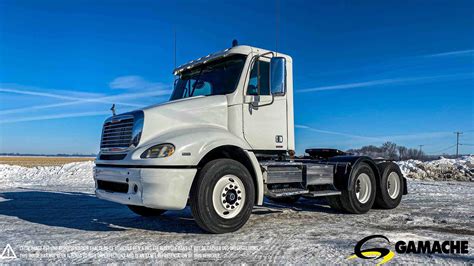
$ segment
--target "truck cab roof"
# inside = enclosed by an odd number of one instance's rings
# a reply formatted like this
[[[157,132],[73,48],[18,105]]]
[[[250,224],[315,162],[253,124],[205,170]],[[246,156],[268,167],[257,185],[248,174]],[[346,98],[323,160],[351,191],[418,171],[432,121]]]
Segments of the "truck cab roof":
[[[260,48],[244,45],[238,45],[233,47],[223,50],[216,52],[181,65],[174,69],[173,74],[178,75],[184,71],[195,67],[202,64],[233,54],[243,54],[247,55],[251,53],[262,54],[272,52],[268,50]],[[284,56],[287,60],[291,61],[291,57],[282,53],[278,53],[278,56]]]

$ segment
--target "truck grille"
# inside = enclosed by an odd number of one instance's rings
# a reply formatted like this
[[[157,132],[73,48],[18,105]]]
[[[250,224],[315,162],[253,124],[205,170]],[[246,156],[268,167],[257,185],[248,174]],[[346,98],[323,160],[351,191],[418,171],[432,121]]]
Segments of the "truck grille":
[[[115,148],[127,148],[131,145],[133,132],[134,120],[134,116],[125,116],[121,117],[113,118],[105,122],[103,127],[101,143],[101,149]]]

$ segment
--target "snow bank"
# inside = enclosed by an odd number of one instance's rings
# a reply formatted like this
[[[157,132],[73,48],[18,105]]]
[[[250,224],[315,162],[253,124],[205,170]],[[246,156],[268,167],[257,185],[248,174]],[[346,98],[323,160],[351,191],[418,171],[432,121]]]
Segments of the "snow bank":
[[[54,186],[63,186],[86,187],[94,187],[93,174],[93,168],[94,164],[91,160],[87,162],[77,162],[65,164],[61,166],[48,166],[26,167],[12,165],[0,164],[0,188],[15,187],[26,187],[30,185],[39,186],[45,186],[49,187]]]
[[[405,177],[417,179],[447,180],[468,181],[474,181],[474,156],[470,155],[455,159],[449,159],[443,158],[436,160],[424,162],[417,160],[410,160],[397,162],[401,169]]]
[[[0,164],[0,188],[38,186],[51,187],[58,186],[81,187],[94,188],[93,173],[93,168],[94,164],[91,160],[87,162],[78,162],[70,163],[60,166],[48,166],[26,167],[12,165]],[[466,156],[456,159],[450,159],[442,158],[438,160],[424,162],[416,160],[401,161],[397,163],[406,177],[417,179],[440,180],[474,181],[474,156]]]

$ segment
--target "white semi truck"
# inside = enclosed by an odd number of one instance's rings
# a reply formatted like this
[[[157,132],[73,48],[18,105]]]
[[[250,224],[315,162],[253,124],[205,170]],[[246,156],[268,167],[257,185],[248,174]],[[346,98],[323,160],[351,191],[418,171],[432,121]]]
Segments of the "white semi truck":
[[[287,55],[249,46],[236,45],[231,48],[197,59],[175,69],[176,79],[170,101],[108,118],[104,123],[99,154],[95,162],[94,177],[96,184],[96,194],[99,198],[127,205],[135,213],[145,216],[159,215],[168,210],[180,210],[190,205],[195,221],[204,230],[213,233],[223,233],[235,231],[242,227],[248,220],[254,205],[263,205],[265,196],[274,201],[290,203],[297,201],[300,196],[311,197],[326,197],[330,206],[342,212],[358,214],[366,213],[374,206],[385,209],[395,208],[400,203],[402,195],[407,193],[406,181],[397,165],[389,161],[372,159],[368,157],[348,155],[341,151],[330,149],[307,149],[304,156],[294,157],[295,150],[292,58]]]

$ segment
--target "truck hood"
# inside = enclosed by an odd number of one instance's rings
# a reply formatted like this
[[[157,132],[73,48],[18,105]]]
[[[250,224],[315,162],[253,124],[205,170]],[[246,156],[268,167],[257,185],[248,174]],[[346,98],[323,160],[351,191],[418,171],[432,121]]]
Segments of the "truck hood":
[[[226,95],[217,95],[213,96],[200,96],[172,101],[152,106],[142,109],[144,113],[144,122],[142,134],[140,142],[140,146],[155,138],[172,132],[178,129],[183,130],[204,127],[217,127],[227,129],[228,125],[228,121],[227,106],[228,104]]]

